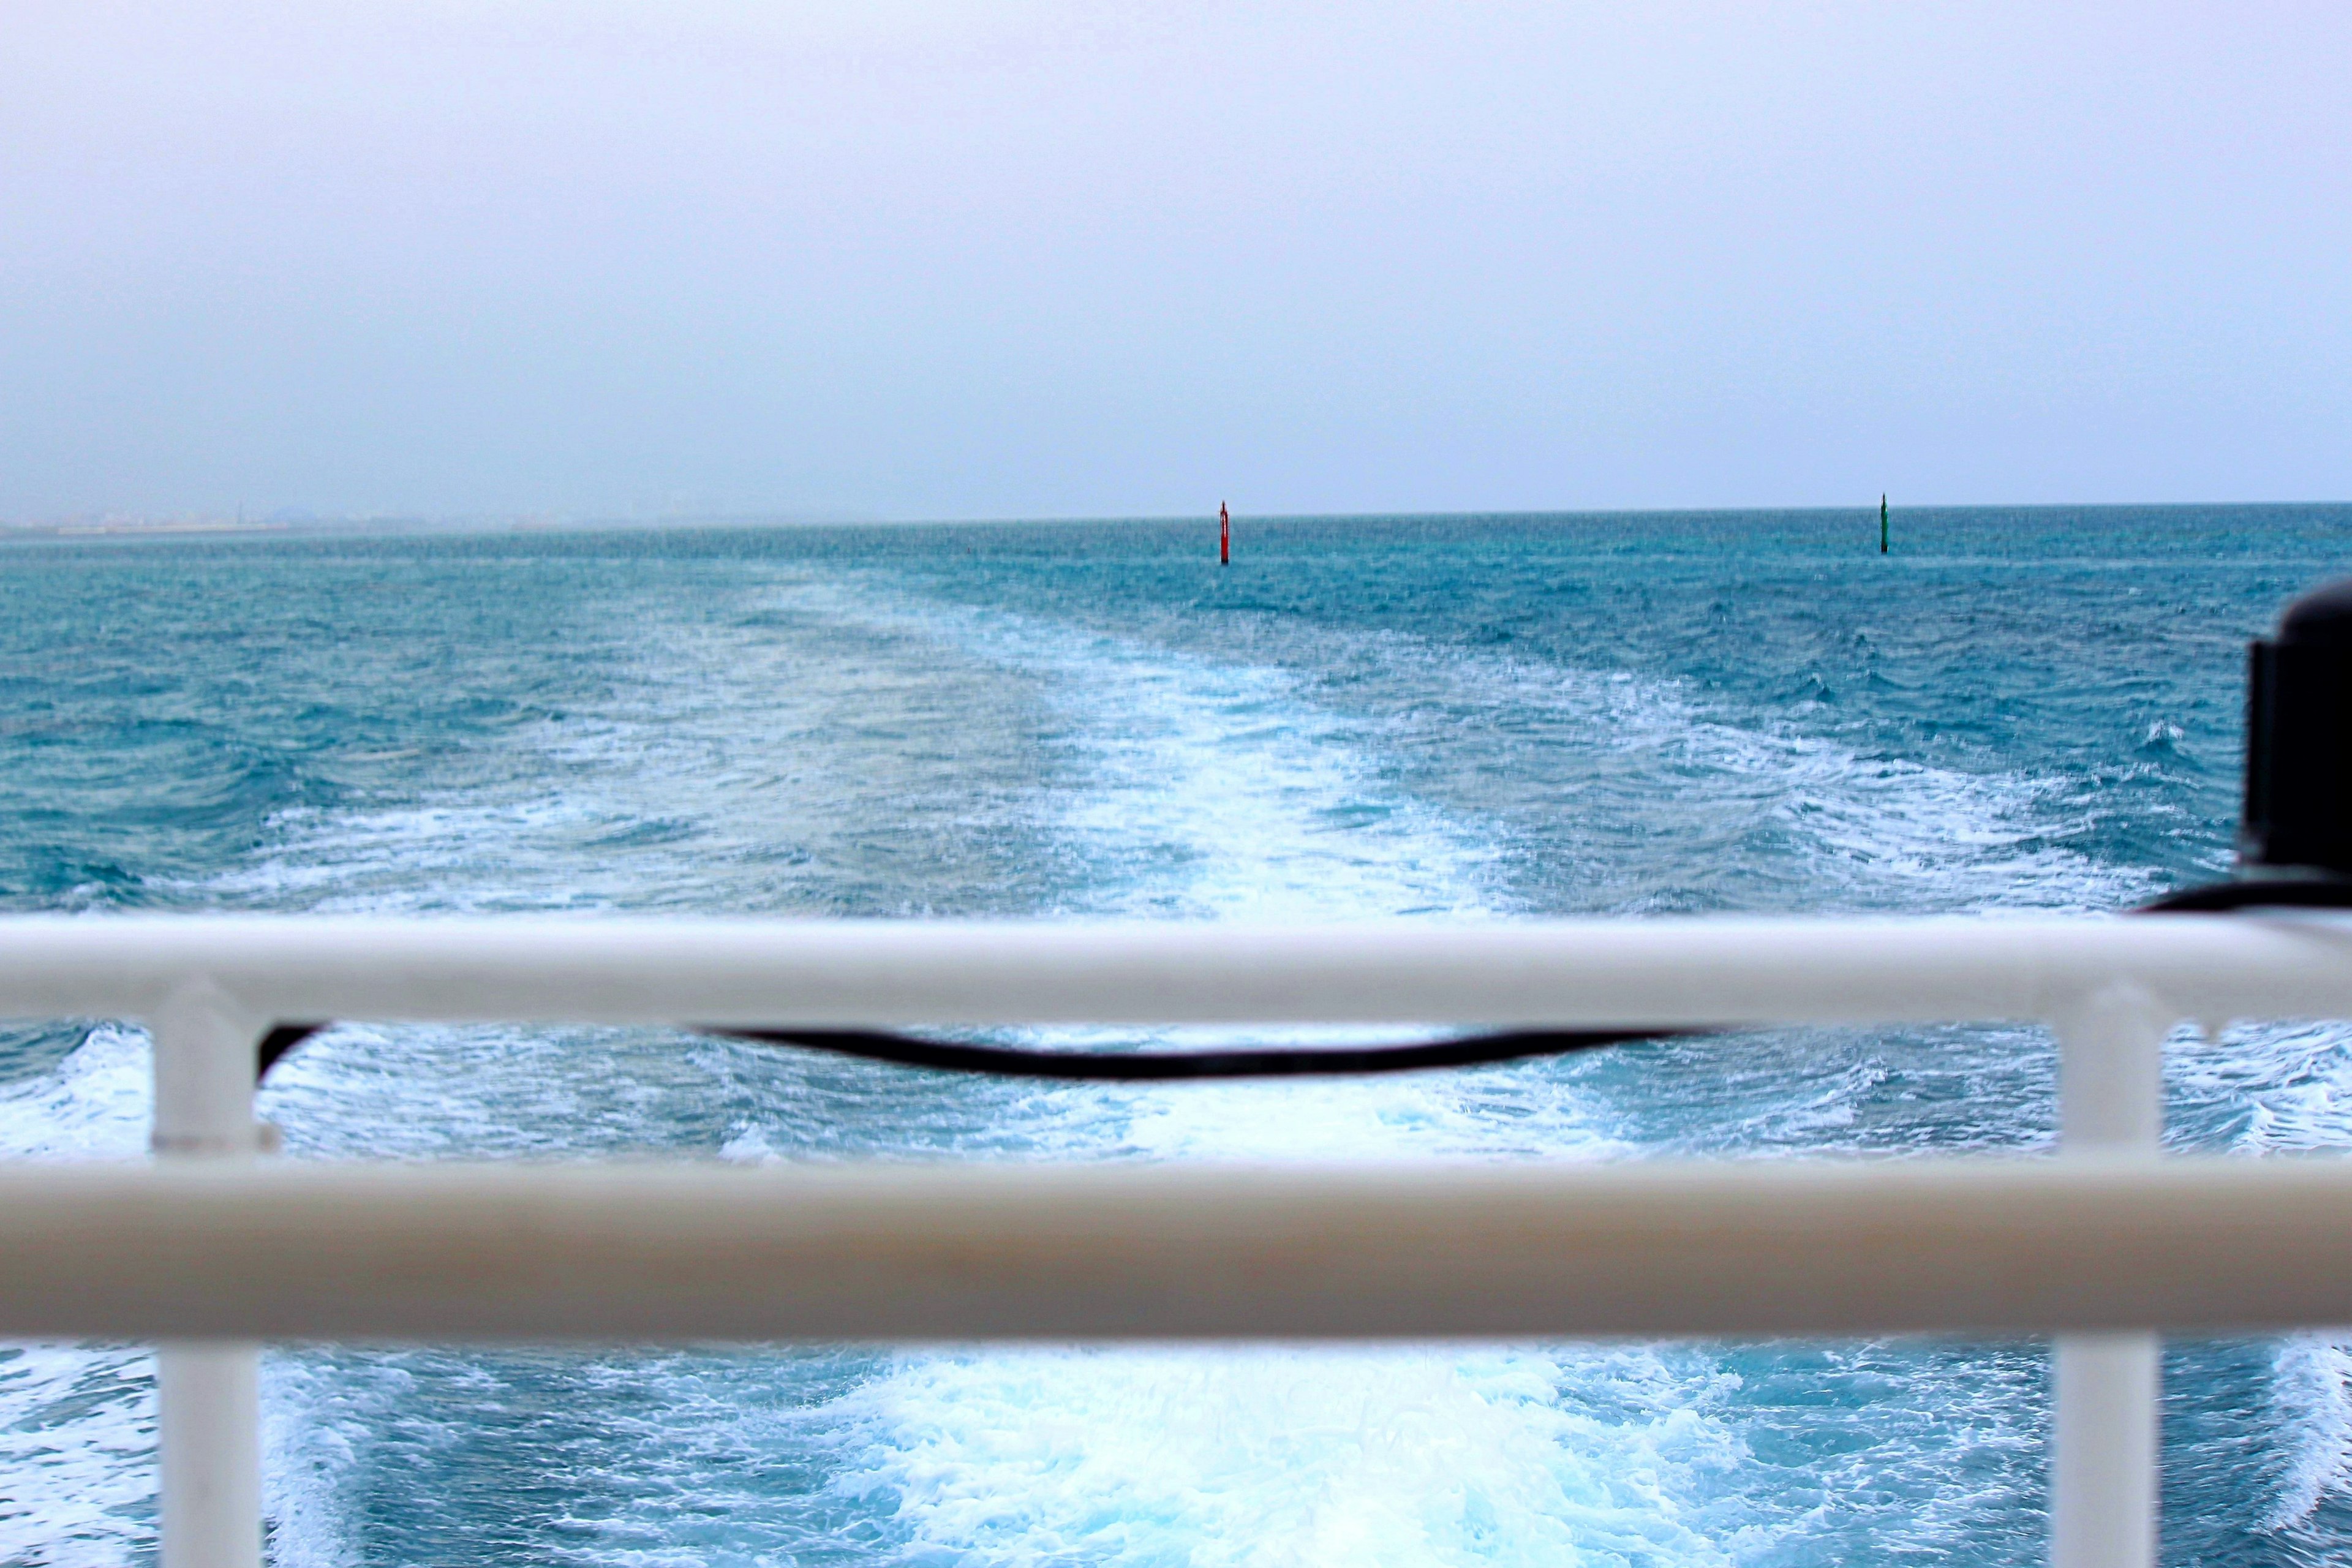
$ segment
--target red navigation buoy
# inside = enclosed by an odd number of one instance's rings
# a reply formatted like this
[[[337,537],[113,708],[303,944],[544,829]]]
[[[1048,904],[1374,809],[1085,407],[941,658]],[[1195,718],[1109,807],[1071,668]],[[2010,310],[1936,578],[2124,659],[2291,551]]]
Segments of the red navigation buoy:
[[[1220,564],[1230,564],[1230,520],[1225,504],[1221,501],[1220,511]]]

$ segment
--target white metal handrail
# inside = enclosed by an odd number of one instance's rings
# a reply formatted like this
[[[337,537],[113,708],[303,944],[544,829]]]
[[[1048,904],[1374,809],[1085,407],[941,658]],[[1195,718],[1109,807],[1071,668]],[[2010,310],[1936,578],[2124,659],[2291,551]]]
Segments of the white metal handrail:
[[[134,1016],[155,1032],[157,1168],[0,1167],[0,1248],[26,1264],[0,1278],[0,1332],[153,1333],[165,1339],[159,1388],[164,1568],[252,1568],[258,1562],[257,1352],[249,1336],[1372,1334],[2070,1330],[2058,1342],[2053,1556],[2063,1568],[2146,1568],[2155,1554],[2157,1328],[2272,1325],[2351,1318],[2352,1165],[2158,1162],[2163,1039],[2177,1019],[2352,1016],[2352,925],[2330,916],[2079,919],[1575,921],[1444,928],[1403,923],[1292,928],[769,921],[242,918],[0,920],[0,1015]],[[273,1024],[334,1019],[739,1025],[1407,1023],[1570,1026],[2043,1020],[2060,1036],[2063,1160],[1599,1170],[1213,1173],[1110,1169],[810,1173],[713,1169],[274,1167],[260,1161],[252,1102],[256,1038]]]
[[[2352,1319],[2352,1163],[2337,1159],[2225,1160],[2062,1159],[1645,1163],[1604,1166],[734,1168],[673,1162],[399,1165],[211,1163],[219,1169],[0,1171],[0,1331],[22,1334],[468,1341],[646,1341],[1561,1337],[2252,1330]]]
[[[817,1025],[1423,1022],[1562,1025],[2043,1021],[2117,982],[2138,985],[2185,1017],[2342,1016],[2352,1011],[2352,924],[2335,915],[2280,913],[2256,916],[1587,920],[1444,926],[1391,921],[1328,925],[1016,923],[564,918],[168,917],[0,919],[0,1016],[152,1017],[180,991],[203,987],[253,1018]]]

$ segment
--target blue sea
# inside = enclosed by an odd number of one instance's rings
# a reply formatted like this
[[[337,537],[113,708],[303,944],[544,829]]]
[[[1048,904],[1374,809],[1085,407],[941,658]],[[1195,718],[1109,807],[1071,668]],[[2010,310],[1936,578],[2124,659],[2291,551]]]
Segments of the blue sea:
[[[1221,572],[1213,521],[23,541],[0,544],[0,906],[11,910],[663,911],[791,916],[1503,921],[1559,914],[2108,910],[2224,872],[2237,804],[2243,646],[2296,591],[2352,568],[2352,506],[1896,510],[1893,555],[1878,555],[1876,511],[1249,520]],[[2049,1398],[2043,1346],[1889,1342],[1238,1348],[273,1349],[264,1367],[270,1558],[283,1568],[832,1565],[2025,1564],[2044,1553]],[[646,1030],[384,1026],[341,1024],[272,1076],[262,1100],[295,1159],[666,1155],[724,1161],[1608,1160],[2043,1148],[2053,1137],[2052,1043],[2022,1027],[1777,1031],[1475,1072],[1290,1086],[1057,1087],[971,1081]],[[2352,1554],[2352,1337],[2316,1333],[2168,1346],[2165,1362],[2164,1558],[2172,1564],[2319,1563]],[[139,1346],[0,1345],[0,1563],[114,1568],[154,1560],[152,1358]],[[2170,1142],[2245,1155],[2352,1145],[2352,1032],[2253,1024],[2168,1053]],[[20,1023],[0,1035],[0,1155],[73,1160],[143,1152],[149,1046],[122,1021]]]

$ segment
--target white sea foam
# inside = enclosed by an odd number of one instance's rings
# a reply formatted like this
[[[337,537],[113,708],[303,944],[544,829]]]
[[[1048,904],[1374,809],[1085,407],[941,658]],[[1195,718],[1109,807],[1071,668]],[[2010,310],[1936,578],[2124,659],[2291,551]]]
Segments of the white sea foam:
[[[352,1538],[343,1490],[377,1432],[396,1423],[426,1424],[400,1407],[414,1385],[400,1368],[379,1358],[340,1358],[318,1352],[299,1351],[269,1354],[264,1363],[262,1441],[272,1568],[362,1568],[364,1559]]]
[[[1275,668],[1227,665],[1003,612],[912,600],[877,582],[811,582],[778,596],[801,614],[951,645],[964,654],[1015,668],[1036,682],[1059,766],[1034,805],[1086,872],[1074,912],[1176,918],[1341,919],[1395,914],[1478,920],[1496,910],[1487,875],[1495,851],[1475,834],[1387,784],[1350,724],[1301,697],[1299,677]]]
[[[2294,1434],[2289,1464],[2281,1479],[2271,1507],[2256,1527],[2266,1531],[2286,1531],[2308,1520],[2326,1495],[2352,1490],[2352,1342],[2308,1332],[2292,1337],[2281,1343],[2273,1363],[2273,1398],[2281,1424]]]
[[[2235,1026],[2216,1041],[2184,1030],[2168,1054],[2168,1075],[2177,1110],[2185,1111],[2193,1135],[2199,1124],[2213,1124],[2233,1151],[2252,1154],[2294,1153],[2352,1146],[2352,1030],[2338,1023]]]
[[[555,858],[548,852],[566,837],[605,820],[588,806],[560,795],[499,804],[433,803],[371,811],[327,812],[307,807],[291,808],[272,817],[275,843],[263,857],[201,884],[212,896],[330,912],[435,910],[442,912],[476,912],[522,904],[550,902],[536,878],[516,871]]]
[[[2109,909],[2155,890],[2153,874],[2098,861],[2069,843],[2089,825],[2089,807],[2060,779],[1956,770],[1866,752],[1801,730],[1779,712],[1742,712],[1703,702],[1678,681],[1526,659],[1397,632],[1357,632],[1270,618],[1219,620],[1214,657],[995,611],[910,597],[881,576],[805,583],[784,595],[797,609],[845,625],[888,626],[1034,671],[1074,725],[1076,748],[1092,752],[1085,797],[1108,813],[1112,837],[1206,849],[1202,915],[1250,908],[1250,887],[1218,888],[1213,866],[1263,878],[1278,902],[1293,872],[1331,874],[1317,854],[1336,826],[1373,828],[1351,837],[1351,854],[1406,841],[1441,853],[1439,883],[1476,889],[1467,902],[1433,901],[1431,913],[1519,912],[1511,862],[1532,857],[1570,876],[1566,908],[1601,910],[1882,907],[1902,910]],[[1342,772],[1340,817],[1306,820],[1262,811],[1261,792],[1301,765]],[[1682,847],[1680,876],[1625,875],[1659,842]],[[1118,786],[1136,775],[1184,781],[1190,787],[1132,797]],[[1255,823],[1281,826],[1275,866],[1250,850]],[[1173,833],[1120,820],[1121,808],[1176,813]],[[1447,787],[1446,760],[1475,756],[1475,791]],[[1410,776],[1467,801],[1468,816],[1400,784]],[[1526,843],[1512,825],[1515,811],[1538,826]],[[1228,800],[1241,815],[1230,832],[1217,819]],[[1320,906],[1345,913],[1364,907],[1334,896]],[[1553,875],[1542,902],[1559,908],[1562,887]],[[1286,765],[1265,774],[1250,770],[1273,756]],[[1378,832],[1392,813],[1404,833]]]
[[[1002,891],[1006,866],[1026,870],[998,833],[1019,819],[1005,792],[1026,789],[1020,699],[995,669],[933,641],[889,631],[784,626],[718,617],[642,625],[635,640],[599,648],[595,679],[565,709],[502,731],[497,743],[456,750],[385,797],[332,809],[292,806],[270,817],[268,842],[244,865],[181,886],[189,895],[241,904],[347,911],[467,911],[673,908],[703,911],[924,912],[943,903],[967,909],[1023,898],[1026,885]]]
[[[1297,676],[1276,668],[1227,666],[1003,612],[909,600],[882,585],[813,583],[783,595],[800,612],[950,642],[964,652],[1014,666],[1039,681],[1059,764],[1033,805],[1056,851],[1085,868],[1069,912],[1139,917],[1297,920],[1394,917],[1481,921],[1508,908],[1491,875],[1497,856],[1475,830],[1393,788],[1354,725],[1301,698]],[[1406,1155],[1590,1155],[1621,1150],[1556,1077],[1525,1071],[1306,1085],[1211,1085],[1065,1092],[1037,1135],[1039,1152],[1059,1157],[1360,1158]],[[1368,1039],[1365,1031],[1255,1030],[1259,1040]],[[1160,1031],[1156,1043],[1209,1043],[1216,1031]],[[1101,1043],[1094,1031],[1055,1030],[1051,1038],[1071,1047]],[[1502,1099],[1523,1099],[1511,1115],[1493,1115]]]
[[[141,1348],[37,1343],[0,1344],[0,1563],[50,1568],[113,1568],[152,1546],[153,1364],[152,1353]]]
[[[1607,907],[1646,907],[1663,894],[1694,889],[1730,906],[1820,910],[1853,902],[1911,910],[2110,907],[2152,889],[2148,874],[2097,861],[2064,843],[2085,822],[2061,782],[2003,773],[1969,773],[1864,752],[1795,727],[1780,712],[1741,712],[1701,702],[1680,682],[1616,671],[1577,668],[1435,643],[1406,634],[1321,634],[1342,647],[1353,682],[1395,693],[1391,742],[1438,753],[1483,730],[1510,766],[1491,770],[1483,783],[1502,799],[1541,813],[1544,857],[1592,873]],[[1611,865],[1649,858],[1628,850],[1653,842],[1681,846],[1682,882],[1616,887]]]
[[[146,1152],[152,1098],[151,1046],[145,1032],[112,1024],[93,1027],[52,1073],[0,1088],[0,1156],[14,1159],[132,1158]]]
[[[2192,1139],[2201,1122],[2221,1134],[2233,1152],[2255,1155],[2304,1153],[2352,1147],[2352,1029],[2329,1024],[2238,1026],[2214,1040],[2183,1030],[2168,1053],[2168,1073],[2177,1116],[2185,1110]],[[2287,1462],[2261,1529],[2284,1531],[2307,1520],[2328,1496],[2352,1497],[2352,1337],[2310,1331],[2284,1341],[2273,1360],[2272,1394]]]
[[[1300,702],[1277,671],[1208,669],[1099,646],[1069,661],[1062,686],[1074,725],[1078,787],[1059,811],[1057,826],[1101,872],[1093,891],[1097,909],[1127,915],[1276,920],[1391,915],[1477,919],[1492,912],[1480,884],[1492,853],[1455,825],[1378,783],[1335,719]],[[1082,651],[1049,648],[1049,658]]]
[[[1640,1350],[1565,1359],[1536,1350],[1351,1351],[1280,1348],[1201,1353],[1152,1350],[932,1355],[908,1358],[835,1406],[853,1467],[837,1485],[886,1497],[908,1543],[968,1561],[1230,1564],[1709,1563],[1727,1561],[1686,1499],[1741,1459],[1739,1446],[1707,1411],[1721,1378],[1679,1376]],[[1635,1406],[1600,1419],[1574,1409],[1568,1385],[1599,1381]]]
[[[54,1568],[113,1568],[152,1543],[153,1356],[145,1348],[35,1342],[0,1346],[0,1563]],[[66,1161],[137,1156],[145,1151],[152,1100],[151,1051],[143,1033],[100,1025],[50,1074],[0,1089],[0,1158]]]

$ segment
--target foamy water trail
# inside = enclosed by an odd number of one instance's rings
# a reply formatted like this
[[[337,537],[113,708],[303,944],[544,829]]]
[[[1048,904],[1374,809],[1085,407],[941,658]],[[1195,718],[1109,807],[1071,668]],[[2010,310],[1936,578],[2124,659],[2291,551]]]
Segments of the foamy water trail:
[[[1708,1407],[1720,1378],[1680,1375],[1639,1350],[1566,1362],[1538,1350],[1347,1351],[1278,1348],[1203,1354],[1167,1351],[1035,1352],[910,1358],[835,1405],[853,1468],[838,1484],[887,1500],[909,1545],[991,1561],[1248,1564],[1495,1563],[1712,1563],[1727,1561],[1687,1501],[1694,1475],[1722,1473],[1744,1456]],[[1606,1381],[1620,1406],[1603,1415],[1576,1408],[1568,1388]]]
[[[1801,730],[1783,711],[1742,711],[1703,701],[1681,682],[1618,670],[1577,668],[1455,647],[1408,635],[1322,633],[1313,660],[1345,670],[1337,690],[1381,704],[1381,742],[1396,751],[1437,756],[1483,736],[1487,755],[1510,765],[1484,767],[1476,782],[1501,818],[1536,817],[1541,840],[1524,850],[1587,879],[1587,889],[1550,886],[1571,908],[1604,910],[1738,908],[1776,911],[1860,906],[1914,911],[2117,908],[2156,889],[2148,872],[2103,862],[2071,846],[2090,824],[2089,807],[2064,781],[2004,773],[1968,773],[1869,752]],[[1622,879],[1649,844],[1675,844],[1675,882]],[[1290,654],[1288,642],[1269,633],[1267,653]]]
[[[961,1560],[1288,1563],[1724,1562],[1769,1556],[1777,1542],[1815,1532],[1805,1510],[1748,1499],[1734,1478],[1749,1457],[1737,1399],[1743,1378],[1715,1357],[1651,1348],[1496,1351],[1037,1352],[906,1356],[832,1408],[874,1494],[893,1499],[907,1541]],[[1369,726],[1317,706],[1285,669],[1228,667],[990,612],[905,610],[969,647],[1045,675],[1067,723],[1067,773],[1053,804],[1056,838],[1088,867],[1092,913],[1322,919],[1409,915],[1459,921],[1511,911],[1494,839],[1400,790]],[[1518,696],[1646,780],[1594,808],[1654,814],[1659,755],[1679,756],[1682,809],[1706,814],[1754,796],[1836,849],[1823,863],[1896,885],[1964,868],[2005,889],[2027,870],[2071,890],[2099,877],[2076,856],[2026,846],[2032,792],[1893,765],[1703,721],[1665,694],[1625,679],[1553,675]],[[1038,1152],[1060,1157],[1363,1160],[1406,1157],[1588,1159],[1632,1153],[1611,1108],[1555,1067],[1326,1084],[1073,1091]],[[1906,1492],[1902,1519],[1873,1518],[1875,1535],[1928,1550],[2009,1500],[2005,1487],[1952,1489],[1947,1479],[1969,1454],[2011,1453],[2038,1421],[2038,1379],[1967,1366],[1908,1368],[1906,1398],[1934,1412],[1905,1451],[1871,1448],[1873,1473]],[[1815,1131],[1830,1135],[1880,1079],[1863,1073],[1808,1092]],[[835,613],[874,614],[870,597]]]
[[[2352,1148],[2352,1030],[2338,1023],[2236,1026],[2214,1039],[2187,1029],[2176,1035],[2168,1062],[2177,1142],[2251,1155],[2304,1154]],[[2285,1459],[2260,1529],[2289,1532],[2310,1519],[2326,1499],[2352,1497],[2352,1338],[2339,1331],[2305,1332],[2283,1342],[2273,1359],[2271,1399]]]
[[[1719,1560],[1673,1494],[1677,1469],[1723,1461],[1737,1441],[1701,1413],[1703,1391],[1642,1352],[1269,1350],[1243,1352],[1055,1351],[904,1356],[825,1411],[854,1471],[842,1483],[887,1499],[907,1547],[995,1560],[1233,1563],[1556,1561],[1577,1542],[1633,1562]],[[1201,919],[1491,918],[1496,904],[1483,879],[1493,855],[1473,832],[1386,785],[1337,719],[1299,700],[1295,679],[1273,669],[1225,668],[1013,616],[900,608],[897,614],[1040,678],[1055,716],[1059,765],[1040,806],[1058,851],[1084,867],[1085,912]],[[1571,1092],[1537,1071],[1314,1084],[1060,1090],[1034,1152],[1055,1158],[1354,1159],[1436,1154],[1587,1157],[1612,1148]],[[1655,1400],[1638,1425],[1577,1416],[1559,1400],[1563,1383],[1589,1380],[1602,1362]],[[834,614],[874,615],[874,601],[827,599]],[[1058,1045],[1097,1044],[1089,1031],[1055,1031]],[[1505,1097],[1522,1102],[1517,1119],[1491,1114]],[[1160,1031],[1160,1040],[1209,1038],[1208,1031]]]
[[[2295,1436],[2270,1510],[2259,1523],[2263,1531],[2286,1531],[2308,1520],[2326,1496],[2352,1489],[2352,1344],[2315,1333],[2290,1337],[2280,1346],[2273,1362],[2273,1398],[2278,1423]]]
[[[0,1563],[53,1568],[113,1568],[152,1547],[153,1357],[144,1347],[36,1342],[0,1346]],[[152,1100],[151,1051],[144,1034],[110,1026],[95,1027],[51,1074],[0,1089],[0,1158],[64,1161],[131,1158],[145,1152]]]

